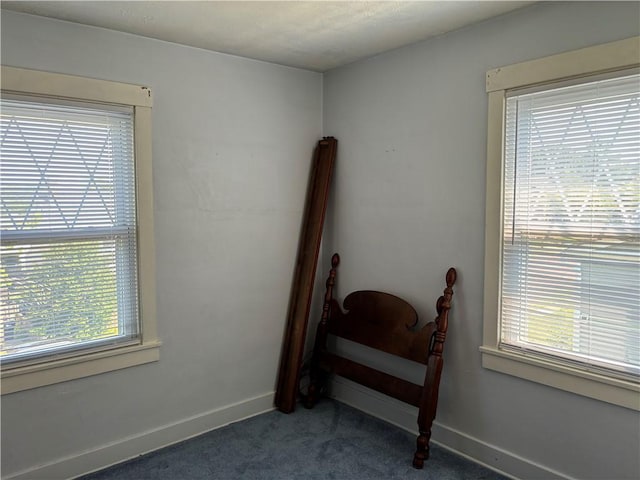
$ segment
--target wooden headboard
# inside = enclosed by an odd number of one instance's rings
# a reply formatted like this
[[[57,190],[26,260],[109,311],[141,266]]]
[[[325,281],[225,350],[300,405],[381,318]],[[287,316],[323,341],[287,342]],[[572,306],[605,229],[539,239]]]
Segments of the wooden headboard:
[[[450,268],[446,274],[446,288],[436,302],[436,319],[417,329],[418,316],[414,308],[406,301],[389,293],[367,290],[351,292],[343,301],[344,311],[333,297],[337,266],[341,258],[336,253],[332,259],[332,267],[326,283],[326,290],[321,320],[317,329],[311,366],[309,391],[304,400],[307,407],[312,408],[323,388],[324,373],[336,374],[415,406],[419,408],[418,424],[420,433],[413,464],[417,468],[421,468],[428,457],[431,427],[436,411],[440,377],[443,363],[442,354],[448,326],[448,318],[453,292],[452,287],[456,280],[456,269]],[[329,351],[327,344],[328,333],[402,358],[427,365],[424,384],[419,385],[375,369]]]

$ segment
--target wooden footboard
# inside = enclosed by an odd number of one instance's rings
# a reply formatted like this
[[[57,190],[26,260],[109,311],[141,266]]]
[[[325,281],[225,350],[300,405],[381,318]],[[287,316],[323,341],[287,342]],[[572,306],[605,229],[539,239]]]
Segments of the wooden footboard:
[[[309,391],[305,399],[305,406],[311,408],[317,401],[326,373],[333,373],[419,408],[418,425],[420,433],[413,462],[414,467],[421,468],[428,457],[431,426],[436,413],[439,384],[443,363],[442,354],[448,326],[448,314],[453,293],[452,287],[456,280],[456,269],[450,268],[446,275],[446,288],[436,303],[437,318],[418,329],[418,316],[414,308],[405,300],[387,293],[369,290],[352,292],[343,301],[344,311],[333,297],[336,272],[340,259],[336,253],[332,259],[332,267],[327,281],[322,317],[317,329],[311,366]],[[329,351],[327,347],[327,336],[331,334],[409,360],[427,365],[424,384],[419,385],[380,371]]]

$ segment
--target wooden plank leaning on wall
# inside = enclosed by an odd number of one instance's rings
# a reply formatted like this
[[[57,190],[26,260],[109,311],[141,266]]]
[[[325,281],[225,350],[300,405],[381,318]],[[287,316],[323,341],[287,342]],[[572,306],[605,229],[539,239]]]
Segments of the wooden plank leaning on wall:
[[[325,137],[317,143],[312,164],[299,242],[295,270],[290,297],[286,327],[281,356],[275,400],[276,408],[285,413],[290,413],[294,411],[297,397],[299,378],[304,348],[315,277],[331,178],[337,150],[337,140],[332,137]]]

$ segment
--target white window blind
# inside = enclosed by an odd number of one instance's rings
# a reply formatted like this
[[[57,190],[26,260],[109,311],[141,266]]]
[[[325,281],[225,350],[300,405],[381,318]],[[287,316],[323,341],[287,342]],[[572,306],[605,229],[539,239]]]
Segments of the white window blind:
[[[119,107],[60,104],[40,100],[3,98],[1,105],[0,220],[1,224],[0,279],[0,349],[3,363],[46,358],[136,341],[139,336],[137,288],[135,179],[133,144],[133,110]]]
[[[502,265],[500,328],[500,347],[562,361],[587,370],[614,372],[622,376],[638,376],[640,369],[640,75],[629,74],[621,77],[509,96],[506,106]]]

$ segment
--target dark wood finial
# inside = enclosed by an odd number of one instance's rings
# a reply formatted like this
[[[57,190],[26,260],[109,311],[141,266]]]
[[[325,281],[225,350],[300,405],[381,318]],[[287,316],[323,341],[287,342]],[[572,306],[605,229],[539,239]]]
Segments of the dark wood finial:
[[[456,269],[452,267],[447,271],[446,278],[446,283],[448,287],[452,287],[455,283],[457,279],[457,274]]]
[[[331,264],[334,269],[335,268],[340,264],[340,257],[338,253],[334,253],[333,257],[332,255]]]

